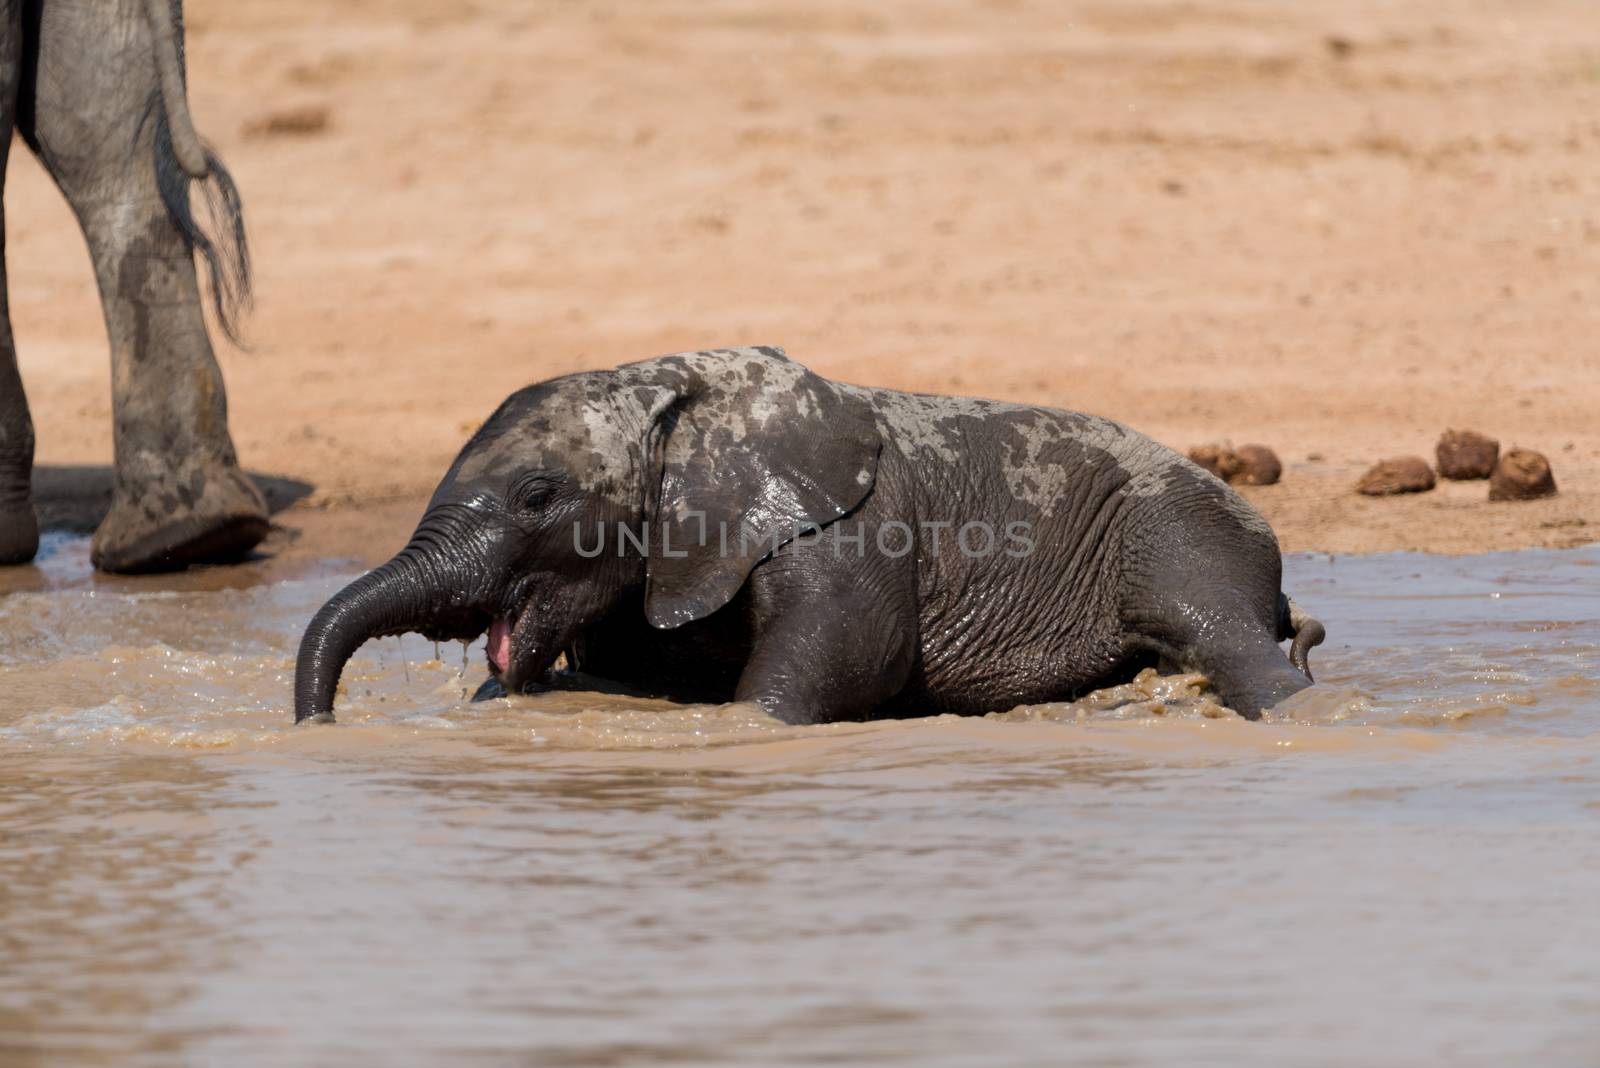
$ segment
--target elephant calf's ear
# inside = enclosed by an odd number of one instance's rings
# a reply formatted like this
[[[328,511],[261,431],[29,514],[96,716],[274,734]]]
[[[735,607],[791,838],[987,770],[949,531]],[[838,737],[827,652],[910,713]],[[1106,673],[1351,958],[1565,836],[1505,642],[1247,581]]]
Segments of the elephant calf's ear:
[[[666,376],[679,377],[678,403],[661,418],[660,493],[653,517],[645,606],[651,625],[667,629],[701,618],[728,604],[758,562],[798,533],[837,519],[858,506],[873,486],[881,443],[872,408],[859,396],[836,386],[771,349],[741,349],[687,354],[656,360]]]

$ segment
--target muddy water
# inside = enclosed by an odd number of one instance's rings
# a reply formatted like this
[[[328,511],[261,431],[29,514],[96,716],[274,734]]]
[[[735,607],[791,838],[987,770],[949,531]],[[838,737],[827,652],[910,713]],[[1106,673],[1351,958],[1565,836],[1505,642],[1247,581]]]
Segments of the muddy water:
[[[1600,1047],[1600,548],[1476,557],[1290,558],[1289,585],[1333,635],[1314,658],[1321,684],[1265,724],[1246,724],[1213,705],[1198,679],[1147,681],[1087,701],[990,717],[789,730],[744,707],[683,707],[583,693],[467,704],[484,657],[413,638],[370,643],[348,669],[339,728],[288,727],[292,659],[302,622],[349,574],[348,564],[254,587],[240,571],[139,582],[92,578],[82,541],[54,539],[40,567],[10,574],[0,613],[0,1063],[29,1064],[943,1064],[1597,1064]]]

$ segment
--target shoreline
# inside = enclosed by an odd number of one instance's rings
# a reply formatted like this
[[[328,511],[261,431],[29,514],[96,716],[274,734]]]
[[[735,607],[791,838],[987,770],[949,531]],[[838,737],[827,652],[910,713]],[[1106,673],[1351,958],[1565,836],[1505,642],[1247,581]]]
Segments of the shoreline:
[[[1416,552],[1453,556],[1532,549],[1574,549],[1600,540],[1600,507],[1600,490],[1586,472],[1576,468],[1568,475],[1557,465],[1558,495],[1533,501],[1489,502],[1487,480],[1454,482],[1440,479],[1435,489],[1422,493],[1373,498],[1357,494],[1352,490],[1366,463],[1287,463],[1283,481],[1273,486],[1232,487],[1265,517],[1278,537],[1282,553],[1325,553],[1340,555]],[[348,556],[378,563],[405,543],[435,486],[431,481],[425,488],[367,496],[355,491],[326,496],[315,490],[274,515],[275,531],[268,544],[288,545],[288,530],[296,531],[293,551],[300,556],[325,545],[325,555]],[[373,548],[393,543],[388,553]]]
[[[1564,496],[1529,502],[1485,502],[1486,482],[1444,483],[1430,493],[1394,498],[1362,498],[1349,491],[1350,478],[1323,475],[1269,487],[1236,487],[1272,524],[1284,555],[1367,556],[1394,553],[1419,553],[1450,557],[1530,550],[1568,550],[1600,543],[1600,526],[1584,518],[1582,501]],[[428,499],[427,491],[369,499],[348,498],[336,503],[312,495],[287,505],[273,515],[271,533],[251,557],[237,564],[208,566],[181,572],[133,576],[96,573],[88,565],[87,538],[93,519],[80,511],[73,522],[47,524],[45,546],[34,565],[0,569],[0,596],[15,592],[92,588],[110,591],[197,591],[240,588],[368,569],[382,563],[405,544]],[[1335,483],[1345,486],[1345,497],[1323,497],[1317,483]],[[62,503],[50,504],[59,518]],[[1433,533],[1419,538],[1415,531],[1426,529]]]
[[[1441,482],[1426,493],[1377,498],[1361,497],[1351,489],[1361,469],[1353,467],[1318,474],[1290,473],[1278,485],[1232,487],[1265,517],[1278,537],[1282,553],[1323,553],[1345,555],[1414,552],[1453,556],[1532,549],[1572,549],[1600,541],[1600,521],[1587,518],[1600,513],[1594,492],[1572,492],[1562,485],[1557,496],[1535,501],[1488,502],[1487,481]],[[367,498],[355,493],[330,501],[314,493],[273,515],[275,530],[263,548],[267,552],[289,551],[296,556],[346,557],[379,564],[406,542],[434,487],[430,484],[425,490]]]
[[[193,3],[187,38],[191,110],[242,189],[257,281],[246,352],[219,347],[233,441],[247,470],[277,475],[273,553],[375,561],[398,546],[460,445],[511,391],[556,375],[702,347],[773,343],[825,378],[893,389],[988,397],[1105,415],[1178,450],[1216,441],[1267,444],[1284,462],[1282,485],[1240,490],[1271,522],[1285,551],[1470,553],[1580,545],[1600,538],[1600,215],[1593,177],[1600,164],[1600,78],[1596,24],[1580,0],[1497,3],[1449,15],[1370,0],[1263,7],[1213,0],[1142,10],[1090,6],[1069,21],[1052,5],[859,5],[660,4],[611,20],[581,5],[526,11],[405,1],[373,7],[288,1],[270,6]],[[80,475],[108,494],[112,415],[104,322],[77,220],[29,151],[11,152],[5,193],[11,315],[43,473],[68,495]],[[1548,456],[1561,495],[1545,501],[1491,504],[1477,482],[1399,498],[1358,498],[1352,484],[1379,459],[1432,453],[1446,428],[1472,429]]]

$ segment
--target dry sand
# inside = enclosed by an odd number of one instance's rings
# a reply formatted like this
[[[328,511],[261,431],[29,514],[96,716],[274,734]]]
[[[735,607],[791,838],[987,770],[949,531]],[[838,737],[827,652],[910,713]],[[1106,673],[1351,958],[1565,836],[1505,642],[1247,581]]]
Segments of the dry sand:
[[[189,0],[191,80],[196,121],[232,167],[245,196],[259,275],[250,352],[223,351],[233,431],[246,466],[284,478],[273,552],[376,560],[402,543],[426,495],[471,429],[512,389],[549,375],[689,348],[771,342],[828,376],[910,390],[974,393],[1106,413],[1181,449],[1216,438],[1270,443],[1286,462],[1282,486],[1246,490],[1290,550],[1458,552],[1580,544],[1600,535],[1600,26],[1590,0],[1509,0],[1412,6],[1373,0],[1179,2],[668,0],[643,4]],[[83,485],[64,465],[105,465],[111,456],[107,348],[86,255],[68,211],[25,150],[17,150],[6,191],[12,312],[36,422],[47,512],[83,506]],[[1404,499],[1360,499],[1350,487],[1366,465],[1388,454],[1423,453],[1447,426],[1471,427],[1550,455],[1562,495],[1546,502],[1490,505],[1481,481]]]

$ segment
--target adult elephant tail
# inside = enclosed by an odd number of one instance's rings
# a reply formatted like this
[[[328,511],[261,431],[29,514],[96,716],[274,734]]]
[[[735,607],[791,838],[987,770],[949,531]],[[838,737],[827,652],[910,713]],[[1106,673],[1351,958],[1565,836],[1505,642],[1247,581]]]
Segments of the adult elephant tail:
[[[206,261],[217,322],[233,344],[241,344],[237,318],[251,304],[251,270],[241,200],[232,177],[215,154],[208,150],[198,136],[187,105],[180,0],[144,0],[145,13],[150,26],[159,89],[151,104],[157,115],[153,140],[157,185],[165,208],[189,246]],[[203,182],[214,233],[208,235],[196,219],[190,200],[190,181]]]
[[[152,35],[160,91],[170,136],[171,151],[185,173],[192,179],[205,180],[210,172],[208,157],[195,129],[188,109],[177,13],[168,0],[145,0],[145,9]]]

